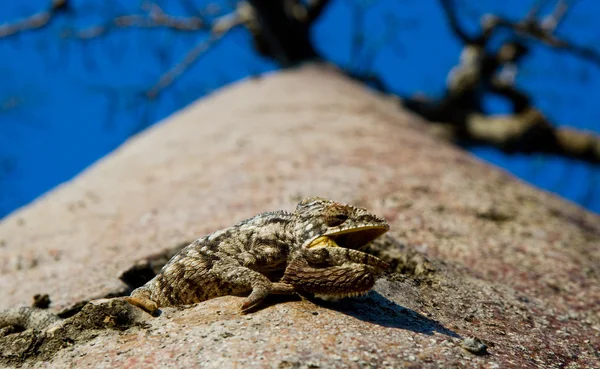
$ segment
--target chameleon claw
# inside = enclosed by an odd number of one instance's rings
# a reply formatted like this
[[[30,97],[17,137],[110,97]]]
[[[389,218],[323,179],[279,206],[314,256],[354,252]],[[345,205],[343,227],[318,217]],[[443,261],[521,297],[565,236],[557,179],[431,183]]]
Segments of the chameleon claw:
[[[258,301],[254,302],[247,299],[245,299],[245,301],[241,304],[240,308],[240,312],[243,314],[247,313],[251,311],[258,306],[262,299]]]
[[[245,313],[251,310],[260,304],[264,299],[264,298],[270,294],[270,288],[256,288],[252,290],[249,296],[245,299],[240,308],[241,312]]]

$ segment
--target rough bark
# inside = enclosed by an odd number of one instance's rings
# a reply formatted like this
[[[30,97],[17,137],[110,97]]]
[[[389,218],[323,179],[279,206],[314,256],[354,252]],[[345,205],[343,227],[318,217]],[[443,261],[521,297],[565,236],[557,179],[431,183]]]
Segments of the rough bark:
[[[246,317],[237,312],[241,297],[216,298],[187,309],[167,309],[157,318],[139,318],[115,304],[102,319],[102,305],[88,306],[48,339],[27,331],[0,336],[0,365],[99,367],[169,366],[310,368],[321,367],[467,367],[471,368],[600,367],[600,324],[600,218],[572,204],[530,186],[429,135],[415,119],[384,98],[371,93],[327,67],[310,66],[240,83],[202,100],[134,138],[82,174],[0,222],[0,309],[30,304],[33,295],[49,293],[53,312],[95,298],[121,294],[131,288],[118,277],[129,270],[127,280],[135,280],[135,271],[154,269],[161,252],[172,253],[180,244],[265,210],[292,209],[297,199],[314,194],[363,206],[385,216],[392,226],[387,246],[371,250],[394,265],[395,271],[379,281],[369,296],[330,303],[279,297],[269,306]],[[486,354],[476,340],[465,338],[476,337],[488,346]],[[139,261],[151,256],[148,268],[140,267]]]

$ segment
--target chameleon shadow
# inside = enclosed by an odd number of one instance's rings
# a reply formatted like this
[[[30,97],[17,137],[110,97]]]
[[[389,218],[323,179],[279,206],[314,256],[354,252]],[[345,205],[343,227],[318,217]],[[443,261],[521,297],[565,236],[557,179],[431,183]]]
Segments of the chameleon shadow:
[[[366,296],[359,298],[349,298],[333,301],[312,300],[315,304],[332,309],[360,320],[386,327],[403,329],[427,335],[431,335],[435,332],[456,338],[461,338],[461,336],[451,330],[446,328],[437,321],[430,319],[415,311],[399,305],[375,291],[370,291]]]

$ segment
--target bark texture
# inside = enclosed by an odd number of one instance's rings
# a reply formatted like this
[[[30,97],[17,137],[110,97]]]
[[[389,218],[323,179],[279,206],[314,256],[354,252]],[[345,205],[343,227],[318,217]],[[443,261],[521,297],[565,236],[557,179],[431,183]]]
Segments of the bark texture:
[[[0,222],[0,309],[29,305],[33,295],[49,293],[53,312],[87,300],[123,293],[128,287],[118,276],[149,256],[166,252],[210,232],[263,211],[292,208],[298,199],[308,196],[322,196],[362,206],[386,217],[392,226],[386,246],[372,250],[396,268],[375,285],[375,291],[364,297],[325,303],[282,297],[272,299],[273,304],[248,316],[236,312],[242,298],[229,296],[210,300],[188,309],[165,309],[159,318],[138,318],[115,304],[102,319],[102,304],[86,308],[50,339],[27,331],[0,336],[0,364],[45,367],[189,367],[196,364],[206,368],[453,367],[484,368],[600,368],[600,218],[572,204],[530,186],[429,135],[417,119],[398,109],[397,105],[322,66],[308,66],[233,85],[185,109],[134,138],[75,178]],[[78,315],[92,317],[93,323],[78,324]],[[114,316],[124,316],[112,325]]]

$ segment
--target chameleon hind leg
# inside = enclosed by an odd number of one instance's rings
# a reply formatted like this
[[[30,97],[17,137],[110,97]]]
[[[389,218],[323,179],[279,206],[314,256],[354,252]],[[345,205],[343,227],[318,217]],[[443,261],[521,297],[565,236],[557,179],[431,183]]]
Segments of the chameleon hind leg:
[[[256,307],[268,294],[291,294],[295,292],[293,286],[283,283],[271,282],[265,275],[234,262],[226,261],[217,261],[207,270],[203,268],[201,274],[196,270],[173,266],[167,269],[145,285],[133,291],[130,296],[124,297],[127,302],[152,314],[160,307],[167,306],[173,306],[188,305],[225,295],[249,294],[240,308],[244,312]]]

